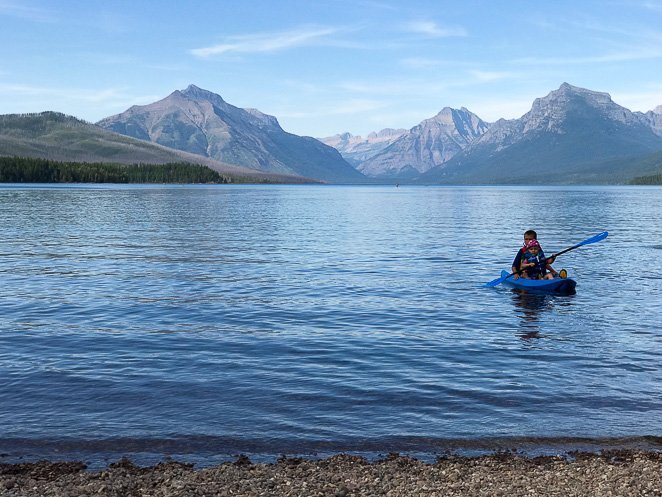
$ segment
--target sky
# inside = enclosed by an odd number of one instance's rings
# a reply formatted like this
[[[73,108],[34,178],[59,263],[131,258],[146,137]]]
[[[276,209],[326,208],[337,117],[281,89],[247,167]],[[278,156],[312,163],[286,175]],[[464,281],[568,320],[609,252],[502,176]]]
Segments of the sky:
[[[385,128],[411,128],[447,107],[468,109],[487,122],[519,118],[529,110],[534,101],[565,83],[610,94],[615,102],[631,110],[646,112],[662,104],[662,0],[491,0],[189,0],[0,0],[0,114],[58,111],[92,122],[122,112],[133,105],[147,105],[192,84],[220,95],[227,102],[241,108],[254,108],[276,117],[284,130],[299,135],[323,137],[345,132],[363,136]]]

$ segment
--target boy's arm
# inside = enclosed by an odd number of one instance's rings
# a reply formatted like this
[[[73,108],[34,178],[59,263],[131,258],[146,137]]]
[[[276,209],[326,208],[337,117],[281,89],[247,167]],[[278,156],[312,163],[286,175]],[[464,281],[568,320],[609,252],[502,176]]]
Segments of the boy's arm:
[[[513,273],[513,279],[518,279],[519,277],[518,271],[522,270],[521,269],[522,251],[518,250],[517,254],[514,259],[512,264],[511,271]]]
[[[534,262],[527,262],[527,260],[525,259],[523,259],[520,265],[520,270],[523,270],[536,266],[536,263]]]
[[[558,274],[556,270],[550,265],[553,264],[555,260],[555,256],[554,255],[550,256],[552,257],[546,258],[543,251],[541,249],[541,254],[543,258],[545,261],[545,265],[546,269],[550,271],[553,276],[555,276]]]

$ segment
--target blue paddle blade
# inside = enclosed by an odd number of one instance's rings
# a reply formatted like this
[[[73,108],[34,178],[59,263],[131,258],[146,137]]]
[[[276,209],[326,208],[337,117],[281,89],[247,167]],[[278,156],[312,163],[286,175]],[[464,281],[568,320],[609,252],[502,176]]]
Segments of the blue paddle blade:
[[[598,242],[604,239],[608,236],[608,232],[606,231],[599,234],[589,238],[573,246],[563,250],[553,255],[555,257],[562,254],[579,247],[582,246]]]
[[[609,236],[609,232],[608,231],[604,231],[598,235],[596,235],[592,238],[591,239],[590,243],[593,243],[598,242],[601,240],[603,240]]]
[[[578,246],[583,245],[594,243],[598,242],[604,239],[608,236],[608,233],[609,232],[605,231],[588,239],[578,244]]]
[[[514,275],[516,273],[511,273],[511,274],[497,278],[483,285],[485,287],[494,287],[498,285],[504,281],[509,277]]]

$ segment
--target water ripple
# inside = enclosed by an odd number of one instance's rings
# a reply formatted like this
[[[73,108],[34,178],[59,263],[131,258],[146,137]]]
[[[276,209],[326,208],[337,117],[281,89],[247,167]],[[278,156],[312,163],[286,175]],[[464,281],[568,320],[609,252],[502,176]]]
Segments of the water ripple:
[[[661,245],[636,243],[660,215],[662,190],[638,188],[430,188],[345,187],[37,187],[0,187],[0,219],[4,229],[0,332],[0,427],[0,440],[14,440],[17,453],[57,446],[104,451],[123,446],[135,451],[261,452],[275,454],[300,450],[437,450],[445,441],[558,437],[642,437],[660,432],[662,416],[660,310],[656,299],[662,292],[662,280],[652,271],[633,278],[630,260],[653,260]],[[509,266],[523,230],[536,226],[545,250],[552,253],[608,228],[611,236],[601,243],[564,254],[554,266],[566,268],[579,282],[576,296],[523,295],[501,286],[489,290],[481,286]],[[521,208],[546,214],[522,222]]]

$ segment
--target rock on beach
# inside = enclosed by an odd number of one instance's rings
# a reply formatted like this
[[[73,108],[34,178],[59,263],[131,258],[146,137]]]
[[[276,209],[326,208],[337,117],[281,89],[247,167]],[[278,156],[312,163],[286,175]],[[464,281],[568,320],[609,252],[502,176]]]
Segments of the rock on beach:
[[[197,496],[218,497],[243,496],[258,497],[299,496],[303,497],[406,496],[425,497],[482,496],[662,496],[662,452],[622,451],[579,453],[570,458],[553,456],[529,458],[510,453],[502,453],[479,457],[444,457],[431,464],[397,454],[372,462],[360,457],[342,454],[321,460],[313,460],[284,457],[271,464],[254,464],[244,455],[233,462],[196,470],[191,464],[173,462],[161,463],[151,467],[138,467],[125,458],[100,471],[88,471],[82,462],[43,462],[0,465],[0,495],[4,497],[43,496],[72,497],[92,496],[191,497]]]

